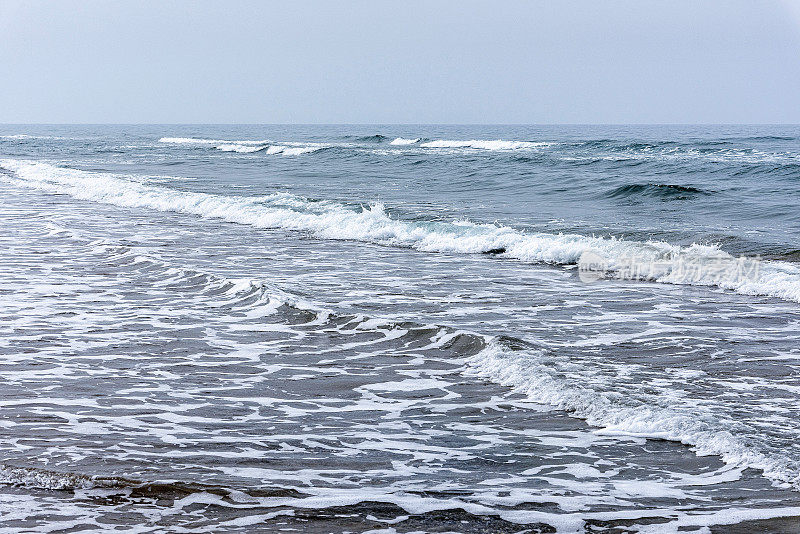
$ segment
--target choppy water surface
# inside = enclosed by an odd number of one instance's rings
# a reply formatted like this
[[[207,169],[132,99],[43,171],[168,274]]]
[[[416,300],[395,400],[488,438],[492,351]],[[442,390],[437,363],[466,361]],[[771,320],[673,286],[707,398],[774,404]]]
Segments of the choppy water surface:
[[[75,531],[117,527],[141,531],[369,531],[536,532],[795,531],[800,521],[800,127],[0,126],[0,529],[7,531]],[[588,252],[603,258],[606,278],[591,282],[581,264]],[[742,274],[740,257],[759,266]],[[623,276],[633,262],[637,276]]]

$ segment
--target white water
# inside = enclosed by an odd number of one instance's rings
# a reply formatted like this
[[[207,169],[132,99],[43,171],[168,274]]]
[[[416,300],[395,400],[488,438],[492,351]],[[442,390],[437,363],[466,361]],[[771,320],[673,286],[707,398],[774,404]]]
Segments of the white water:
[[[270,155],[279,154],[287,156],[291,156],[314,152],[328,146],[317,143],[296,143],[274,144],[265,140],[226,140],[195,138],[169,137],[162,137],[159,142],[168,144],[191,145],[208,146],[224,152],[251,153],[262,151],[266,149],[266,153]]]
[[[173,137],[161,137],[158,142],[172,144],[190,144],[209,145],[228,144],[232,143],[239,144],[264,144],[266,141],[230,141],[214,139],[193,138]]]
[[[257,152],[263,150],[270,145],[254,145],[232,144],[222,144],[215,147],[215,148],[222,151],[229,152],[248,153]]]
[[[663,283],[714,286],[744,294],[769,296],[800,303],[800,268],[790,263],[773,261],[760,262],[757,272],[743,273],[738,260],[716,247],[701,245],[682,247],[662,242],[640,242],[566,234],[527,233],[507,226],[466,222],[411,222],[390,218],[380,203],[357,212],[335,202],[312,203],[294,196],[294,209],[287,209],[279,203],[273,204],[263,197],[233,197],[214,194],[178,191],[161,186],[138,183],[117,175],[76,170],[33,161],[1,159],[0,166],[14,173],[15,178],[3,177],[18,184],[53,193],[68,194],[76,198],[128,207],[136,207],[184,213],[258,227],[310,232],[319,238],[352,240],[415,248],[420,251],[454,253],[480,253],[495,250],[505,257],[532,263],[566,265],[577,264],[587,254],[604,259],[603,269],[614,275]],[[283,147],[281,153],[296,154],[311,147]],[[698,270],[695,265],[706,266]]]
[[[550,143],[536,142],[497,140],[435,140],[423,143],[419,146],[429,148],[467,148],[487,150],[493,151],[498,150],[508,150],[533,149],[548,146]]]
[[[414,144],[419,142],[420,138],[407,139],[405,138],[398,137],[389,143],[393,145],[401,146]]]
[[[512,387],[537,402],[563,409],[601,429],[598,433],[670,440],[694,446],[697,455],[718,455],[726,463],[735,467],[760,469],[768,479],[800,489],[800,474],[797,463],[785,456],[760,450],[757,446],[747,444],[742,437],[732,433],[727,423],[710,412],[705,413],[676,408],[666,409],[632,398],[619,398],[614,394],[580,387],[554,375],[552,368],[537,361],[537,354],[530,351],[516,353],[507,351],[490,342],[488,348],[468,359],[469,375],[484,377],[500,384]]]

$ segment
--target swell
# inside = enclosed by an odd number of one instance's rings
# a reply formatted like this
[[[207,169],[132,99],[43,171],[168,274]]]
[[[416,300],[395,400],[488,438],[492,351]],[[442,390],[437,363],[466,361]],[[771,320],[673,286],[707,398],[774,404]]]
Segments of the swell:
[[[363,136],[355,136],[355,140],[364,142],[377,143],[381,143],[389,139],[385,136],[380,134],[373,134],[375,135]]]
[[[610,198],[624,198],[640,196],[644,196],[670,200],[679,200],[692,198],[701,195],[710,195],[711,192],[695,187],[672,184],[646,183],[629,184],[618,187],[606,193],[606,196]]]
[[[499,224],[482,224],[465,221],[408,221],[391,217],[380,203],[354,208],[332,201],[311,202],[299,196],[277,194],[261,197],[234,197],[205,193],[178,191],[164,186],[143,184],[108,173],[81,171],[38,162],[2,159],[0,165],[15,176],[2,178],[17,184],[52,193],[66,194],[78,199],[101,202],[124,207],[143,208],[182,213],[261,228],[273,228],[304,232],[323,239],[348,240],[411,248],[422,251],[456,254],[471,254],[500,251],[498,256],[530,263],[561,265],[578,265],[586,254],[602,260],[602,271],[630,279],[663,283],[720,287],[744,294],[766,296],[800,302],[800,269],[795,263],[749,260],[743,277],[743,261],[714,246],[695,244],[683,247],[659,241],[646,242],[570,234],[530,233]],[[585,268],[594,269],[595,262],[582,262]],[[686,265],[702,267],[688,269]]]
[[[725,138],[725,140],[746,141],[792,141],[797,139],[797,137],[791,136],[769,135],[762,135],[760,136],[749,136],[731,137]]]

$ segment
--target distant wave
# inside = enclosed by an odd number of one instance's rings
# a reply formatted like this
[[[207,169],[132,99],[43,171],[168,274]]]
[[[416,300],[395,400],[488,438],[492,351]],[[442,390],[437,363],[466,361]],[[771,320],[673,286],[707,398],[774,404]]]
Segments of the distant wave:
[[[628,197],[640,195],[665,199],[686,199],[698,195],[705,195],[712,194],[707,191],[695,187],[669,184],[660,184],[646,183],[644,184],[629,184],[618,187],[607,193],[607,196],[611,198]]]
[[[229,152],[248,153],[257,152],[265,149],[269,147],[269,145],[254,145],[232,144],[222,144],[215,146],[215,148],[222,151]]]
[[[215,149],[227,152],[248,153],[260,152],[265,150],[268,155],[279,154],[291,156],[314,152],[326,148],[323,146],[295,146],[273,145],[248,145],[225,144],[214,146]]]
[[[0,139],[19,140],[70,140],[75,138],[64,137],[60,136],[33,135],[24,134],[13,134],[9,135],[0,135]]]
[[[207,146],[225,152],[248,153],[253,153],[263,151],[267,154],[279,154],[290,156],[314,152],[328,147],[326,145],[315,143],[295,143],[273,144],[266,140],[258,141],[250,140],[236,141],[232,141],[212,139],[169,137],[164,137],[158,140],[163,143]]]
[[[800,268],[796,264],[777,261],[764,261],[756,278],[740,277],[741,265],[736,258],[714,246],[696,245],[682,247],[662,242],[643,242],[569,234],[527,233],[504,225],[464,222],[417,222],[391,218],[380,203],[356,210],[332,201],[311,202],[301,197],[292,197],[293,205],[288,209],[284,196],[275,196],[275,203],[266,197],[250,198],[180,191],[157,185],[144,184],[111,174],[76,170],[39,162],[3,159],[0,166],[14,173],[16,179],[0,174],[1,179],[52,193],[68,194],[76,198],[129,207],[138,207],[189,214],[259,227],[308,232],[320,238],[351,240],[412,248],[422,251],[452,253],[493,253],[527,262],[566,265],[578,264],[586,252],[604,258],[604,268],[611,273],[636,272],[635,278],[662,283],[715,286],[744,294],[770,296],[800,303]],[[714,270],[697,272],[683,268],[689,262],[714,262]]]
[[[430,148],[468,148],[493,151],[500,151],[541,148],[550,145],[550,143],[521,141],[493,140],[434,140],[420,144],[421,147]]]
[[[406,138],[398,137],[391,141],[389,145],[400,146],[419,144],[423,148],[463,148],[493,151],[503,151],[542,148],[551,143],[522,141],[494,140],[441,140],[425,141],[421,138]],[[228,140],[178,137],[162,137],[158,142],[173,144],[229,146],[237,145],[246,146],[258,146],[271,144],[271,141],[261,140]],[[377,135],[356,137],[355,140],[365,143],[382,143],[387,139],[384,135],[376,134]],[[285,145],[303,145],[314,146],[314,143],[295,143],[281,142]],[[355,146],[345,144],[341,146]]]
[[[402,146],[407,145],[411,145],[419,142],[422,138],[416,138],[410,139],[398,137],[389,143],[392,145]]]
[[[267,150],[268,154],[297,155],[315,152],[329,148],[324,145],[298,146],[294,146],[272,145]]]
[[[158,142],[173,144],[223,144],[227,143],[246,144],[261,144],[265,141],[230,141],[214,139],[193,138],[177,137],[161,137]]]
[[[388,138],[386,136],[379,134],[374,135],[357,137],[356,139],[359,141],[368,142],[379,143],[384,141]]]
[[[728,137],[722,139],[728,141],[793,141],[798,139],[797,137],[791,136],[765,135],[760,136],[755,136],[733,137]]]
[[[366,136],[344,136],[351,141],[326,143],[256,140],[234,140],[180,137],[161,137],[158,142],[189,147],[202,147],[246,154],[264,151],[268,154],[296,155],[315,152],[324,148],[336,148],[351,152],[365,152],[378,155],[386,155],[395,153],[378,147],[388,144],[398,150],[439,149],[431,153],[467,154],[473,151],[483,151],[493,154],[532,154],[549,157],[575,166],[614,165],[633,166],[649,164],[657,165],[681,163],[692,164],[700,162],[715,166],[726,165],[738,166],[737,172],[745,172],[795,175],[800,164],[800,153],[789,151],[774,152],[738,146],[726,141],[700,141],[681,143],[674,141],[634,141],[622,139],[595,139],[555,142],[545,141],[489,140],[473,139],[469,140],[431,139],[420,137],[396,137],[387,143],[388,138],[381,134]],[[642,191],[641,194],[656,196],[669,196],[669,192]],[[290,147],[285,150],[272,147]],[[687,172],[703,171],[699,168]],[[747,165],[759,168],[747,169]],[[632,192],[619,192],[626,195]]]

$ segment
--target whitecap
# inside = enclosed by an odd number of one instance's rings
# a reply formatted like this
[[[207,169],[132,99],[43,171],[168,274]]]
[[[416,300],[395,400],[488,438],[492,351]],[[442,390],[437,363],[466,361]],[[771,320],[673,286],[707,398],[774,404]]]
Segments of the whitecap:
[[[423,143],[419,146],[427,148],[467,148],[494,151],[504,151],[526,149],[533,149],[548,146],[549,143],[521,141],[494,140],[436,140]]]
[[[601,271],[613,277],[673,284],[709,286],[732,290],[743,294],[769,296],[800,303],[800,266],[780,261],[762,261],[753,264],[759,268],[742,276],[742,261],[714,246],[694,245],[683,247],[659,241],[644,242],[570,234],[530,233],[499,224],[457,224],[446,222],[415,222],[391,218],[380,202],[357,210],[334,202],[315,203],[295,196],[292,209],[288,209],[284,197],[280,203],[264,202],[264,196],[257,199],[175,190],[153,184],[145,184],[117,175],[76,170],[39,162],[3,159],[0,166],[15,173],[16,179],[4,174],[1,179],[49,192],[68,194],[79,199],[97,201],[127,207],[138,207],[189,214],[263,228],[274,228],[310,232],[319,238],[350,240],[408,247],[427,252],[462,253],[492,252],[500,256],[528,262],[561,265],[575,265],[588,256],[602,259]],[[269,146],[267,153],[294,155],[321,149],[317,146],[280,147]]]
[[[249,153],[257,152],[263,150],[269,146],[267,145],[254,145],[232,144],[222,144],[215,147],[215,148],[222,151],[226,152]]]
[[[394,140],[390,142],[390,145],[398,145],[402,146],[405,145],[409,145],[417,143],[422,139],[420,138],[415,138],[411,139],[398,137],[394,139]]]

